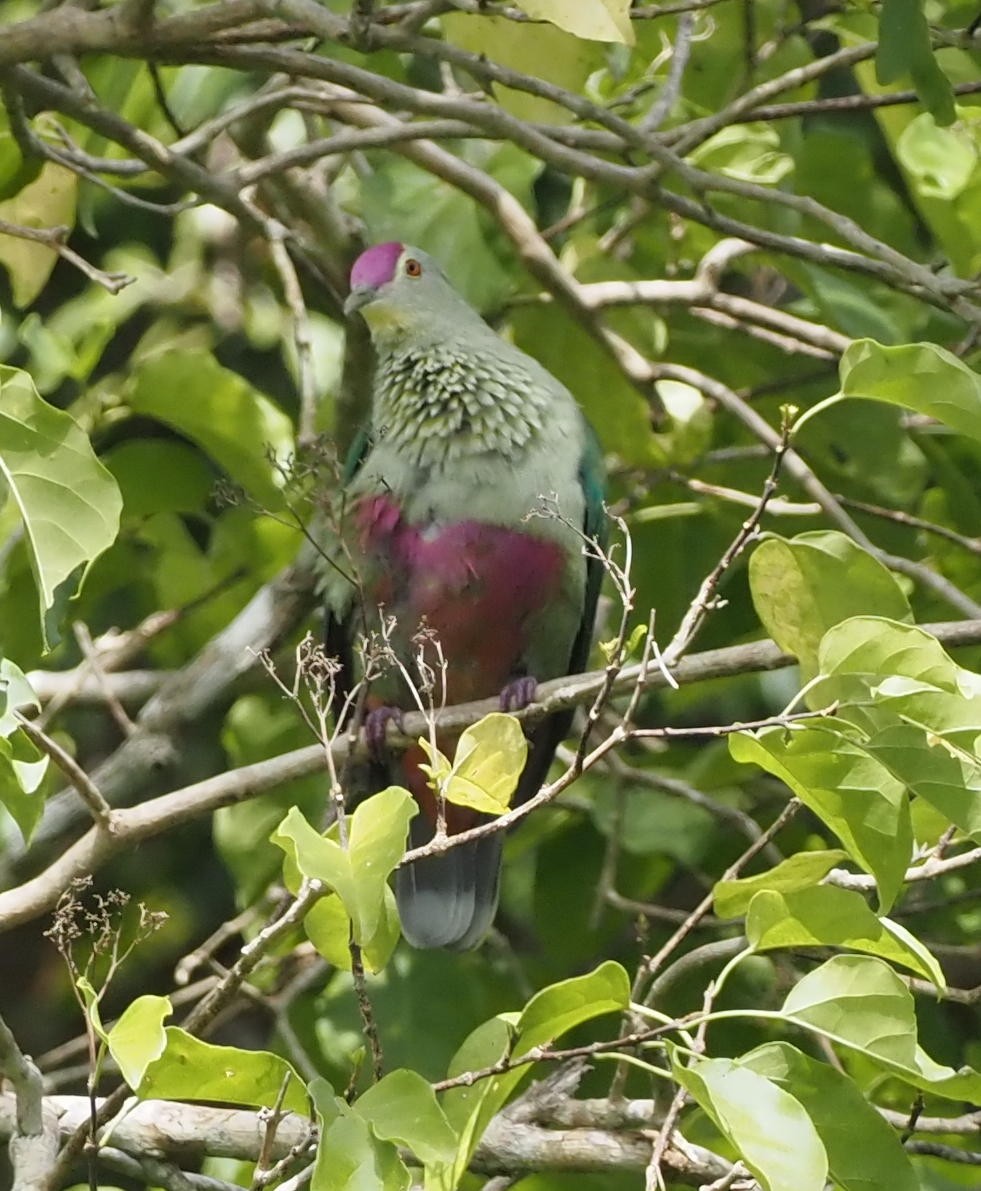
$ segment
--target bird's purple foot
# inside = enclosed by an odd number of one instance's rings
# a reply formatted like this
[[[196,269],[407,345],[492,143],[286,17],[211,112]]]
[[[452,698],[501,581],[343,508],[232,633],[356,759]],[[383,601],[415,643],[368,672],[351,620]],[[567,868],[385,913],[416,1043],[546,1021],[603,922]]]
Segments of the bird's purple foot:
[[[523,710],[536,700],[538,684],[537,679],[532,676],[521,676],[510,681],[500,692],[499,703],[501,711],[509,713]]]
[[[368,712],[364,719],[364,731],[367,748],[372,756],[377,760],[384,756],[385,748],[385,739],[389,722],[393,722],[400,731],[402,729],[403,713],[400,708],[392,706],[381,706]]]

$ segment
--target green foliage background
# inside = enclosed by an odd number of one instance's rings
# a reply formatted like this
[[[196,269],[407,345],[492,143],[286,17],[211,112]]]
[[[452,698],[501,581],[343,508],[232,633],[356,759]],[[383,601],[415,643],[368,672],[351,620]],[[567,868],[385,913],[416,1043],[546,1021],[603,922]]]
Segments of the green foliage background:
[[[752,0],[659,9],[615,0],[544,0],[517,4],[0,6],[0,1012],[53,1091],[81,1092],[90,1066],[81,1032],[86,1016],[100,1050],[101,1091],[118,1085],[118,1067],[141,1096],[313,1109],[322,1133],[314,1189],[408,1186],[406,1150],[433,1188],[478,1187],[502,1171],[525,1191],[642,1186],[645,1162],[618,1149],[597,1174],[555,1156],[506,1162],[486,1127],[529,1078],[505,1061],[541,1045],[596,1046],[574,1092],[590,1104],[606,1102],[618,1052],[631,1057],[617,1090],[660,1120],[679,1088],[686,1140],[727,1165],[739,1157],[767,1191],[835,1187],[952,1189],[976,1178],[980,1068],[978,846],[981,845],[981,113],[975,3],[791,4]],[[116,808],[286,755],[315,742],[298,711],[245,649],[268,647],[288,682],[298,640],[320,627],[303,562],[296,460],[313,460],[316,484],[337,487],[325,441],[344,451],[371,392],[364,330],[340,314],[350,263],[365,244],[394,237],[429,250],[497,329],[566,381],[597,428],[611,474],[610,509],[623,519],[632,547],[633,627],[655,612],[654,636],[668,650],[704,580],[759,504],[787,408],[794,407],[792,447],[756,540],[722,576],[696,648],[730,650],[712,676],[653,682],[641,693],[632,724],[646,734],[619,745],[508,837],[499,929],[476,954],[416,953],[399,943],[386,876],[404,850],[404,808],[393,791],[357,811],[370,877],[351,851],[312,828],[328,797],[321,759],[164,823],[97,867],[96,890],[121,889],[166,919],[106,978],[103,954],[77,988],[45,937],[57,892],[50,874],[92,821],[13,710],[29,708]],[[335,891],[267,947],[243,994],[210,1018],[200,1009],[244,945],[306,888],[305,878]],[[376,1081],[346,944],[351,922],[385,1064]],[[799,667],[764,670],[736,649],[770,637]],[[253,1186],[255,1161],[206,1158],[213,1177]],[[362,130],[427,120],[426,139],[373,140]],[[710,1183],[712,1166],[665,1161],[664,1179]],[[655,1046],[604,1048],[619,1032],[665,1027]],[[707,896],[685,936],[666,949],[653,994],[645,967]],[[24,230],[64,227],[69,254],[25,237]],[[902,1134],[915,1106],[950,1130]],[[621,616],[611,589],[599,637],[610,640]],[[89,655],[106,682],[71,686]],[[157,1186],[99,1168],[100,1185]],[[465,1072],[496,1068],[475,1084],[430,1085]],[[23,900],[34,876],[49,880],[44,905]],[[594,1127],[634,1140],[627,1116]],[[620,690],[594,743],[624,714]],[[792,795],[802,807],[765,841]],[[65,1162],[57,1186],[84,1176]]]

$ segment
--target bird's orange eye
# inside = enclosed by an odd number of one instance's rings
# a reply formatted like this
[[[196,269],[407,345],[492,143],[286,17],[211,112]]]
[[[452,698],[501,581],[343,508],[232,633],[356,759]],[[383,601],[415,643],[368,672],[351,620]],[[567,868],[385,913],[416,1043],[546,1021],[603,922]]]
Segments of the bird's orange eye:
[[[422,272],[422,267],[420,262],[414,258],[410,258],[405,261],[404,268],[406,275],[412,278],[417,278],[421,276]]]

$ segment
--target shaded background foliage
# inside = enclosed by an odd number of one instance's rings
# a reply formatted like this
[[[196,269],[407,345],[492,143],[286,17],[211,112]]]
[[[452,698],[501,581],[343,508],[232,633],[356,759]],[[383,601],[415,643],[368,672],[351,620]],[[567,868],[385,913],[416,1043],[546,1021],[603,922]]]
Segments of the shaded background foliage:
[[[635,8],[617,37],[591,41],[505,4],[240,4],[122,5],[109,9],[0,4],[9,35],[0,51],[0,221],[31,227],[67,226],[75,260],[18,236],[0,236],[0,355],[87,432],[123,495],[119,537],[94,563],[69,615],[87,629],[43,650],[34,580],[14,501],[1,510],[0,653],[34,675],[39,691],[94,650],[102,669],[137,673],[142,696],[65,698],[45,724],[90,773],[109,766],[147,695],[198,655],[296,556],[300,538],[284,509],[284,465],[321,432],[345,445],[365,409],[371,368],[362,328],[342,323],[346,269],[362,245],[390,237],[421,244],[492,323],[571,386],[598,431],[611,468],[610,503],[631,530],[637,621],[653,610],[662,648],[754,505],[772,465],[772,451],[719,389],[776,428],[787,403],[806,410],[839,389],[838,360],[851,339],[937,344],[976,365],[979,310],[970,283],[981,263],[981,128],[973,3],[831,5],[764,0]],[[777,778],[734,760],[723,735],[631,742],[509,837],[499,931],[476,955],[399,952],[368,985],[387,1064],[438,1079],[470,1029],[548,985],[617,958],[629,972],[656,950],[788,800]],[[834,405],[801,428],[794,448],[879,552],[899,557],[900,583],[917,624],[978,616],[981,442],[911,409],[867,400]],[[325,781],[314,773],[142,843],[105,864],[96,880],[170,916],[121,969],[101,1009],[107,1020],[141,993],[173,990],[175,965],[240,910],[258,908],[192,975],[219,973],[272,910],[283,856],[267,839],[292,804],[316,821]],[[169,747],[111,784],[121,805],[310,744],[310,733],[270,680],[255,668],[215,679],[215,696],[161,721]],[[365,1043],[350,975],[285,947],[213,1033],[218,1041],[275,1048],[344,1089]],[[38,917],[8,934],[0,953],[0,1009],[21,1044],[68,1090],[84,1083],[85,1051],[54,1050],[80,1031],[67,974]],[[979,988],[977,864],[910,887],[893,914],[934,950],[955,988]],[[778,716],[797,689],[797,675],[741,673],[643,695],[636,724],[694,729]],[[978,1064],[977,997],[917,1001],[922,1044],[938,1062]],[[63,852],[85,821],[58,795],[26,855],[16,824],[2,819],[4,885],[15,886]],[[737,563],[697,640],[699,649],[730,647],[765,636],[743,562]],[[778,952],[737,969],[720,1005],[773,1007],[814,959]],[[786,470],[762,526],[787,535],[830,527],[828,510]],[[838,845],[826,824],[806,810],[784,828],[766,861]],[[635,300],[628,283],[692,281],[735,226],[751,245],[731,247],[699,293],[666,287]],[[715,1053],[733,1055],[780,1033],[739,1019],[712,1027]],[[455,120],[418,138],[373,145],[356,131],[382,123]],[[917,1167],[923,1187],[970,1186],[970,1169],[923,1157]],[[698,1007],[707,974],[696,967],[658,1008],[671,1015]],[[298,635],[317,621],[310,599],[272,641],[286,670]],[[932,845],[946,827],[935,809],[914,803],[917,840]],[[210,31],[162,36],[161,27],[226,9]],[[527,1176],[521,1187],[591,1186],[588,1174]],[[576,112],[526,88],[540,79],[589,105]],[[696,1112],[686,1135],[714,1146],[719,1133]],[[22,23],[35,18],[65,40],[49,48]],[[907,1112],[910,1089],[891,1085],[880,1102]],[[860,583],[850,614],[884,609]],[[696,941],[740,933],[708,918]],[[609,1080],[601,1064],[582,1086],[601,1096]],[[104,634],[122,632],[127,655],[115,662]],[[600,636],[612,637],[619,612],[612,598]],[[850,221],[893,253],[857,243]],[[505,88],[486,61],[521,73]],[[907,89],[901,104],[874,107],[876,96]],[[602,115],[650,138],[645,149]],[[641,183],[636,172],[654,161],[664,172]],[[500,187],[518,201],[494,209]],[[496,112],[513,119],[487,136]],[[863,1087],[875,1078],[850,1058]]]

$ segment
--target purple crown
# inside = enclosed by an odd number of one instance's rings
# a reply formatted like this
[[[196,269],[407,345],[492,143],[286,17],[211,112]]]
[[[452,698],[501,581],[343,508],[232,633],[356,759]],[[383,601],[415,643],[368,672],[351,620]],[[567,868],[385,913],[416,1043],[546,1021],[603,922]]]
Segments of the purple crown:
[[[402,254],[405,245],[399,242],[385,242],[371,247],[362,253],[355,262],[351,270],[350,283],[352,289],[361,286],[377,287],[393,279],[398,261]]]

